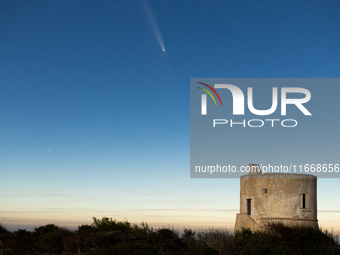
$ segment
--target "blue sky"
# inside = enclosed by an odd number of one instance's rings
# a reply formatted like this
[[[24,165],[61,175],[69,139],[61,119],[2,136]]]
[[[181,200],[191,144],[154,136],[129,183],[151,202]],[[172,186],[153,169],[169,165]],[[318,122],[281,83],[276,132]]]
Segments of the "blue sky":
[[[120,1],[0,1],[0,8],[0,157],[0,222],[9,228],[30,227],[53,222],[60,225],[73,226],[91,222],[91,216],[99,218],[105,216],[137,223],[145,221],[154,226],[168,225],[194,227],[212,226],[233,228],[235,217],[239,207],[239,179],[189,179],[190,141],[190,78],[199,77],[262,77],[303,77],[310,78],[339,77],[339,46],[340,4],[336,1]],[[338,179],[319,180],[318,195],[319,223],[323,226],[333,226],[340,230],[340,200],[335,197],[329,198],[329,194],[337,192]],[[337,130],[330,129],[335,139],[339,139]]]

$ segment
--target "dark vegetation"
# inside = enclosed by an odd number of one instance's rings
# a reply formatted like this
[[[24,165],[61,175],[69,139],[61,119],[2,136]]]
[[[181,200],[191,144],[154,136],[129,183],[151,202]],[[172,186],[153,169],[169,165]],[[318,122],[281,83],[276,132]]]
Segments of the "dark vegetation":
[[[110,254],[127,255],[166,254],[191,255],[207,255],[242,254],[246,255],[291,254],[340,254],[337,236],[329,232],[301,226],[291,227],[278,223],[272,223],[265,226],[263,230],[253,232],[246,228],[234,235],[228,231],[224,230],[213,229],[197,233],[189,229],[185,229],[182,236],[172,229],[166,228],[155,230],[144,223],[139,226],[125,221],[121,222],[107,218],[98,219],[93,217],[94,222],[90,225],[81,225],[74,232],[51,224],[37,228],[32,232],[20,229],[11,233],[0,225],[0,255],[51,254],[77,254],[81,255],[90,254],[106,255]]]

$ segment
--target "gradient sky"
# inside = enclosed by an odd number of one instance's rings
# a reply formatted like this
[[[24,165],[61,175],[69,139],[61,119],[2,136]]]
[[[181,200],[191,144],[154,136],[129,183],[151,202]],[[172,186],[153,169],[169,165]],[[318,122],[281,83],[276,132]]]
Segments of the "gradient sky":
[[[262,77],[299,77],[314,78],[339,77],[340,65],[340,3],[336,1],[172,1],[168,0],[148,1],[20,1],[2,0],[0,5],[0,223],[11,229],[35,227],[50,223],[71,227],[93,222],[91,217],[111,217],[118,220],[126,219],[134,223],[147,222],[155,227],[172,225],[179,228],[184,226],[193,228],[220,227],[232,228],[239,208],[239,179],[190,179],[190,96],[189,92],[190,78],[201,77]],[[340,230],[340,199],[338,195],[340,179],[318,179],[318,216],[320,226]],[[335,139],[339,140],[338,129],[330,129]],[[340,116],[329,113],[330,122]],[[328,153],[339,153],[333,148]]]

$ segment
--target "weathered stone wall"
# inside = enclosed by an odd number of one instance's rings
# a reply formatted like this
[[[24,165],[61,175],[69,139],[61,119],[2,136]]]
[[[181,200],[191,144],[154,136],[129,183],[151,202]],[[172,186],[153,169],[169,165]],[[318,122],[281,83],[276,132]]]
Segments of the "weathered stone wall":
[[[264,174],[260,173],[252,173],[241,177],[240,194],[240,212],[237,216],[235,224],[235,230],[239,229],[242,227],[254,229],[269,221],[280,221],[286,224],[297,224],[318,227],[317,220],[317,178],[311,175],[295,174],[288,174],[272,173]],[[251,215],[248,216],[247,199],[251,199]],[[305,208],[302,208],[300,195],[305,194]],[[266,188],[267,193],[263,192]]]

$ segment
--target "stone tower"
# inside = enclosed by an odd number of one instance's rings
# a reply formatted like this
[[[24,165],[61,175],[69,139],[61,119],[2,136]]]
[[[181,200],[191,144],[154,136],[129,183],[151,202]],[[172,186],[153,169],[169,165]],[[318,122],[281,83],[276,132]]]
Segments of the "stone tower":
[[[285,224],[292,225],[306,225],[318,228],[317,211],[317,177],[312,175],[298,174],[270,173],[263,174],[259,166],[255,164],[248,165],[254,171],[249,171],[249,174],[240,177],[240,213],[236,214],[236,219],[234,231],[244,228],[249,228],[252,230],[258,230],[265,222],[279,221]]]

